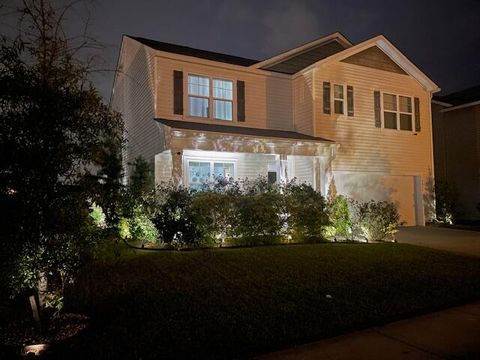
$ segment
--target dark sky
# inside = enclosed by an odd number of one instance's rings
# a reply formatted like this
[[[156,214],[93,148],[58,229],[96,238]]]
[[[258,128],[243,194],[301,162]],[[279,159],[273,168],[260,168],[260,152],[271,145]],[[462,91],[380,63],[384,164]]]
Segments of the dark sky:
[[[304,0],[294,1],[272,0],[191,0],[147,0],[98,0],[93,6],[93,27],[90,31],[108,46],[105,56],[109,68],[114,68],[122,34],[128,34],[256,59],[263,59],[282,51],[339,30],[354,44],[382,33],[423,71],[443,89],[442,94],[480,84],[480,0],[437,1],[417,0],[343,0]],[[111,86],[112,73],[106,73],[96,81],[103,95],[108,98]]]

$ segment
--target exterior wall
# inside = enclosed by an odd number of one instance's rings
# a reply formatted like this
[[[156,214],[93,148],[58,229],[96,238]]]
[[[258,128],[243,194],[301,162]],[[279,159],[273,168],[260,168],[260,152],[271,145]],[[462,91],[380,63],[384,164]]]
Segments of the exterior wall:
[[[319,68],[315,69],[315,135],[336,141],[340,145],[332,165],[332,171],[337,172],[351,172],[361,174],[367,174],[409,176],[421,176],[422,184],[422,191],[426,191],[426,186],[433,175],[432,135],[430,105],[430,95],[413,77],[396,73],[340,62],[334,62]],[[375,127],[374,112],[374,90],[420,98],[420,111],[421,131],[417,133],[410,131],[393,130]],[[323,114],[323,81],[330,81],[333,90],[333,84],[352,85],[354,92],[354,117],[334,114],[333,109],[331,114]],[[363,184],[358,182],[359,189]],[[376,189],[372,189],[372,195]]]
[[[295,131],[313,136],[314,130],[314,121],[313,123],[314,107],[313,72],[308,72],[298,77],[293,80],[293,113],[294,119],[293,119]]]
[[[216,124],[287,130],[293,130],[292,97],[292,91],[291,80],[284,76],[270,75],[264,71],[255,71],[228,64],[209,63],[205,61],[194,62],[187,60],[171,59],[158,55],[155,59],[156,69],[156,106],[155,117],[162,118]],[[234,81],[233,121],[216,120],[189,116],[188,101],[188,74],[200,75],[230,80]],[[173,70],[184,71],[184,115],[175,115],[173,112]],[[237,122],[236,90],[235,81],[240,80],[245,81],[245,122]]]
[[[456,205],[456,217],[461,220],[480,220],[480,213],[476,208],[480,200],[480,105],[467,107],[444,112],[439,111],[444,108],[436,104],[432,104],[434,133],[435,163],[436,179],[445,184],[455,193],[454,198]]]
[[[306,183],[315,186],[314,171],[314,157],[306,156],[288,156],[287,158],[288,162],[287,175],[290,180],[296,177],[297,183]]]
[[[118,72],[115,82],[112,95],[112,107],[123,115],[125,126],[126,136],[128,140],[127,147],[123,157],[124,167],[128,178],[128,163],[132,162],[134,158],[141,156],[153,164],[154,156],[164,150],[164,144],[162,130],[153,120],[154,116],[154,59],[152,51],[126,36],[123,41],[119,59]]]

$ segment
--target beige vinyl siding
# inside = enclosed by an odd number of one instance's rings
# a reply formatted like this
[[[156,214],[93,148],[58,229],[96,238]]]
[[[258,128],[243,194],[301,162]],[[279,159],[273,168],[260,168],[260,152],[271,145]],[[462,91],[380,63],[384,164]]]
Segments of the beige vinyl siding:
[[[119,69],[112,97],[112,106],[121,113],[124,119],[126,135],[128,141],[123,161],[125,165],[131,162],[138,156],[142,156],[153,165],[154,155],[164,150],[164,137],[161,130],[154,121],[154,58],[151,50],[128,37],[124,37],[119,62]],[[128,167],[126,168],[128,177]]]
[[[296,177],[296,182],[299,184],[306,183],[314,186],[314,158],[310,156],[287,156],[288,162],[287,175],[290,180]]]
[[[315,114],[316,128],[316,135],[336,141],[340,146],[332,164],[333,170],[346,171],[371,172],[404,175],[422,175],[425,181],[432,167],[432,161],[430,103],[430,96],[413,77],[341,62],[335,62],[315,70],[315,88],[317,105]],[[420,99],[421,132],[415,135],[414,132],[376,128],[374,122],[374,90],[395,94],[412,96]],[[335,114],[322,114],[322,87],[323,81],[330,81],[332,85],[336,83],[353,86],[354,92],[355,116],[351,117]]]
[[[313,72],[311,71],[298,77],[293,80],[293,97],[294,119],[294,127],[297,132],[313,135],[314,130],[313,123],[314,104],[313,101]]]
[[[292,95],[291,80],[279,77],[238,70],[232,65],[232,69],[216,66],[167,58],[160,56],[156,56],[156,117],[169,119],[182,120],[259,128],[266,128],[286,130],[293,130]],[[193,74],[234,81],[234,92],[233,121],[226,121],[194,117],[189,116],[188,99],[188,74]],[[173,70],[184,71],[184,115],[173,115]],[[245,122],[237,122],[236,83],[237,79],[245,82]]]

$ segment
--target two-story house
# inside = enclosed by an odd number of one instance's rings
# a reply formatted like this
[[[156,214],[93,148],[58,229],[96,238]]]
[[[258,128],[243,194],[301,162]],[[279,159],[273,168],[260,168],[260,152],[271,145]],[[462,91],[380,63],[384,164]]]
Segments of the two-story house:
[[[258,61],[130,36],[123,37],[112,95],[112,105],[124,115],[128,144],[124,160],[126,165],[139,155],[154,163],[156,182],[172,180],[196,188],[215,177],[251,178],[264,175],[271,181],[296,180],[309,183],[324,194],[330,189],[363,201],[372,199],[393,201],[398,205],[402,220],[409,225],[423,225],[425,221],[423,194],[427,183],[433,175],[432,133],[430,103],[432,96],[439,88],[382,35],[354,45],[338,32],[262,61]]]

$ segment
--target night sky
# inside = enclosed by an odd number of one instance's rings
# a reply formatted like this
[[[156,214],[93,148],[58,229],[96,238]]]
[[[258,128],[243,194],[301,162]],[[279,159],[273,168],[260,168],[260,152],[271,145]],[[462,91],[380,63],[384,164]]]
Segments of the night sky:
[[[398,0],[392,1],[360,0],[306,0],[294,1],[272,0],[191,0],[156,0],[97,0],[91,6],[93,15],[91,33],[108,46],[105,53],[106,69],[114,70],[122,33],[255,59],[263,59],[336,31],[343,33],[354,44],[382,33],[423,71],[442,88],[443,94],[480,84],[480,0],[435,1],[417,0]],[[108,71],[97,77],[96,82],[102,94],[108,99],[114,72]]]

